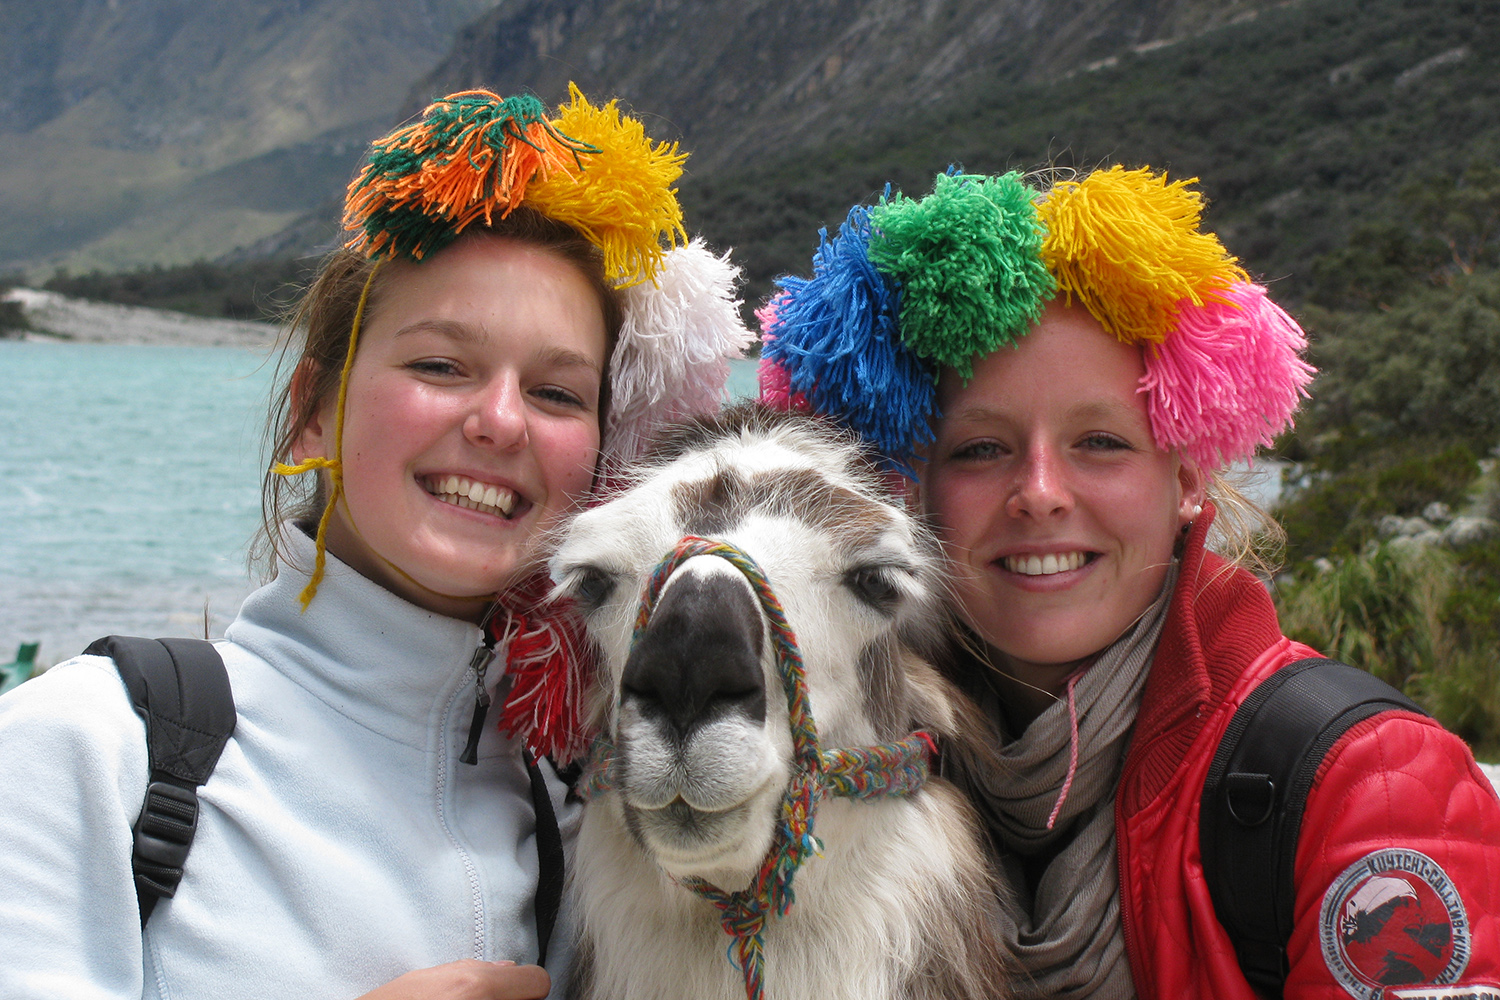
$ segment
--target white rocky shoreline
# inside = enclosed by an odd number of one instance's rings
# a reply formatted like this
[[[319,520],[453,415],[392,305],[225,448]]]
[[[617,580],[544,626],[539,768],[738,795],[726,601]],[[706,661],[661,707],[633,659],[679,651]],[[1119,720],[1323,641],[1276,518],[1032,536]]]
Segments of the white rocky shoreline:
[[[133,345],[270,348],[276,341],[279,328],[267,323],[201,317],[171,311],[75,299],[50,291],[27,288],[12,288],[0,300],[18,303],[31,330],[16,331],[22,340]]]

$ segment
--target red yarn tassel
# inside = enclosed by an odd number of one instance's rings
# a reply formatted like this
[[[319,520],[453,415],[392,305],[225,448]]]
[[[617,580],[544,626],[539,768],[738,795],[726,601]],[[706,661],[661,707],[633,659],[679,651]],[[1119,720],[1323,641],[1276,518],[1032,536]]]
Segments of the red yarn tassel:
[[[583,754],[588,744],[581,722],[581,702],[593,665],[591,650],[570,601],[546,599],[550,582],[544,577],[536,577],[503,597],[505,617],[497,615],[490,626],[506,653],[510,689],[501,708],[497,727],[508,737],[520,736],[535,757],[548,756],[562,766]]]

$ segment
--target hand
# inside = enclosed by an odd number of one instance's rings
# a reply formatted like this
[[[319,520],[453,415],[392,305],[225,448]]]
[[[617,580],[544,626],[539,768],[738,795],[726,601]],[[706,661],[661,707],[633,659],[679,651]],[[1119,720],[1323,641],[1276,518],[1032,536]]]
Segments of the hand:
[[[494,962],[465,959],[430,968],[412,971],[363,996],[358,1000],[544,1000],[550,989],[550,977],[541,966],[519,966],[510,961]]]

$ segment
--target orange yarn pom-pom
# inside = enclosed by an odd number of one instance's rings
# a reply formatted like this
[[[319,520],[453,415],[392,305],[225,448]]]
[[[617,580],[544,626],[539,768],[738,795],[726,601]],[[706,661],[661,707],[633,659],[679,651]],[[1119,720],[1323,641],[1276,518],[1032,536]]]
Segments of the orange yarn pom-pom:
[[[527,198],[528,186],[553,174],[579,171],[580,154],[598,153],[595,147],[570,137],[547,120],[540,100],[528,94],[505,99],[487,90],[454,93],[428,106],[422,120],[373,143],[369,162],[349,185],[344,216],[344,228],[360,232],[347,246],[371,257],[405,257],[417,260],[447,245],[472,222],[506,216]]]

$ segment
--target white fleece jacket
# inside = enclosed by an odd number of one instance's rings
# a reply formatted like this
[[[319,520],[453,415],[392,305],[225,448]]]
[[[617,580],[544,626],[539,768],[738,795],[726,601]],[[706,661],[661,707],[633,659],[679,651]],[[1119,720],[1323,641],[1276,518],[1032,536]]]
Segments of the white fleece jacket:
[[[538,871],[534,811],[520,747],[487,725],[476,767],[458,762],[473,713],[475,686],[468,662],[481,637],[475,625],[422,611],[329,558],[326,578],[305,614],[296,599],[308,576],[286,565],[274,582],[251,595],[217,647],[226,663],[238,709],[237,727],[211,778],[202,789],[199,827],[176,898],[160,902],[142,934],[131,872],[131,832],[148,782],[144,729],[109,658],[80,655],[0,698],[0,997],[10,1000],[353,998],[408,971],[464,958],[536,962],[537,944],[533,899]],[[547,954],[555,998],[563,996],[570,932],[562,913]],[[545,763],[565,843],[570,849],[579,814]],[[293,562],[311,566],[311,543],[293,531]],[[492,690],[504,670],[496,663],[486,679]]]

